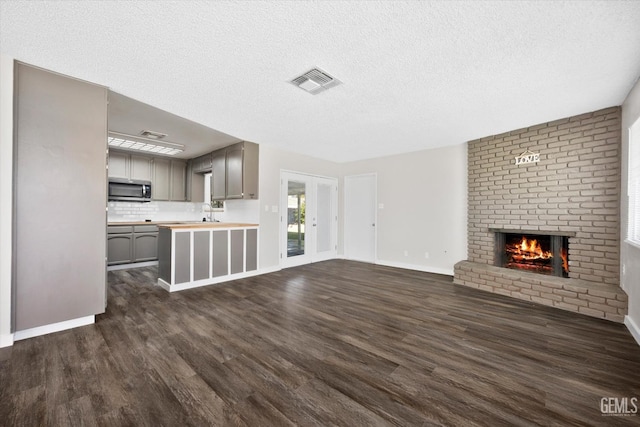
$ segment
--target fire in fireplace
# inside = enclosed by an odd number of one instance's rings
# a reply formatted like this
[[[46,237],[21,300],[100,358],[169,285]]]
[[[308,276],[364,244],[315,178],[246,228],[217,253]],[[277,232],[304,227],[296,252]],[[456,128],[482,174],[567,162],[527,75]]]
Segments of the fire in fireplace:
[[[503,232],[496,232],[495,252],[496,256],[496,265],[503,267],[562,277],[568,277],[569,270],[568,257],[568,238],[564,236]]]

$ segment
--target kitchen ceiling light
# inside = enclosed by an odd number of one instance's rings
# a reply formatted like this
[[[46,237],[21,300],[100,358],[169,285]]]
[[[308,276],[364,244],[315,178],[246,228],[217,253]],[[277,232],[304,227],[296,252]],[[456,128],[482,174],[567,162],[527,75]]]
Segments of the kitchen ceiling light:
[[[322,92],[330,88],[341,84],[341,82],[327,73],[316,67],[314,67],[309,71],[291,80],[290,83],[314,95]]]
[[[170,142],[150,140],[150,142],[133,140],[128,138],[145,139],[145,138],[127,135],[114,132],[110,132],[108,139],[108,143],[109,147],[120,148],[120,149],[141,151],[146,152],[170,156],[175,155],[184,151],[184,145]]]

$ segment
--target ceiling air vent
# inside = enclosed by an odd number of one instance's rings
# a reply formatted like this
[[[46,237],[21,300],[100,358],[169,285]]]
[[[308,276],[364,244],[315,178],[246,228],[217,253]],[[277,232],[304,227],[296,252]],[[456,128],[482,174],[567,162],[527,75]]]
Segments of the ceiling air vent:
[[[341,82],[325,72],[316,67],[307,72],[302,75],[295,78],[290,81],[290,83],[314,95],[324,91],[332,87],[339,85]]]
[[[163,133],[147,130],[143,130],[140,134],[141,136],[152,139],[157,140],[159,140],[164,138],[168,135]]]

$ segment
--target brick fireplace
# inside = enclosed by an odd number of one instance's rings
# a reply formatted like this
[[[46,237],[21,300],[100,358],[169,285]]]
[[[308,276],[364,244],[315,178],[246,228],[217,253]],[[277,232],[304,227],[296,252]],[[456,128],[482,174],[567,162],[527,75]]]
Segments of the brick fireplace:
[[[454,282],[496,293],[622,323],[627,307],[627,296],[619,286],[619,249],[620,145],[621,123],[619,107],[613,107],[468,142],[468,260],[459,262],[454,269]],[[543,254],[537,265],[531,255],[517,255],[514,269],[514,256],[510,256],[510,266],[505,264],[496,245],[510,234],[526,235],[538,245],[550,245],[541,252],[556,250],[555,254]],[[539,161],[516,164],[515,158],[524,153],[539,153]],[[557,245],[565,245],[566,270],[559,266],[562,261],[562,248]],[[530,248],[523,241],[522,250]],[[539,240],[534,236],[551,236]],[[552,236],[561,236],[566,240],[560,240]]]

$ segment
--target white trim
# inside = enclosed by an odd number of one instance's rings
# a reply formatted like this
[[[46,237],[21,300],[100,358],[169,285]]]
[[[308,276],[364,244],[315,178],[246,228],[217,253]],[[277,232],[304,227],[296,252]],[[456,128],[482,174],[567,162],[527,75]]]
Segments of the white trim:
[[[259,275],[272,273],[277,272],[283,270],[279,267],[281,266],[272,266],[274,267],[270,267],[262,269],[257,270],[259,273]]]
[[[158,265],[158,261],[145,261],[147,262],[142,262],[122,264],[109,266],[107,267],[107,271],[113,271],[127,269],[138,268]]]
[[[157,284],[169,292],[173,292],[196,288],[206,286],[227,282],[239,279],[261,275],[262,273],[258,271],[252,271],[248,272],[238,273],[232,275],[222,276],[215,278],[209,278],[196,281],[182,283],[180,284],[170,285],[160,278],[157,283]]]
[[[95,323],[95,316],[93,315],[83,317],[60,322],[42,326],[15,332],[14,339],[16,341],[52,333],[66,330]]]
[[[14,113],[13,109],[14,97],[14,59],[8,56],[0,55],[0,200],[0,347],[5,347],[13,344],[12,324],[12,297],[13,229],[13,130]]]
[[[630,239],[626,238],[623,242],[638,249],[640,249],[640,243]]]
[[[640,328],[635,322],[629,315],[626,315],[624,319],[624,323],[627,327],[629,331],[638,344],[640,345]]]
[[[391,261],[377,260],[375,264],[379,265],[417,271],[439,274],[451,276],[455,275],[453,269],[448,269],[436,267],[426,266],[395,262]]]
[[[1,334],[0,337],[0,348],[8,347],[13,345],[14,341],[14,335],[13,333],[9,333],[7,334]]]
[[[167,291],[171,292],[171,285],[164,280],[160,278],[158,278],[157,284],[162,288]]]

